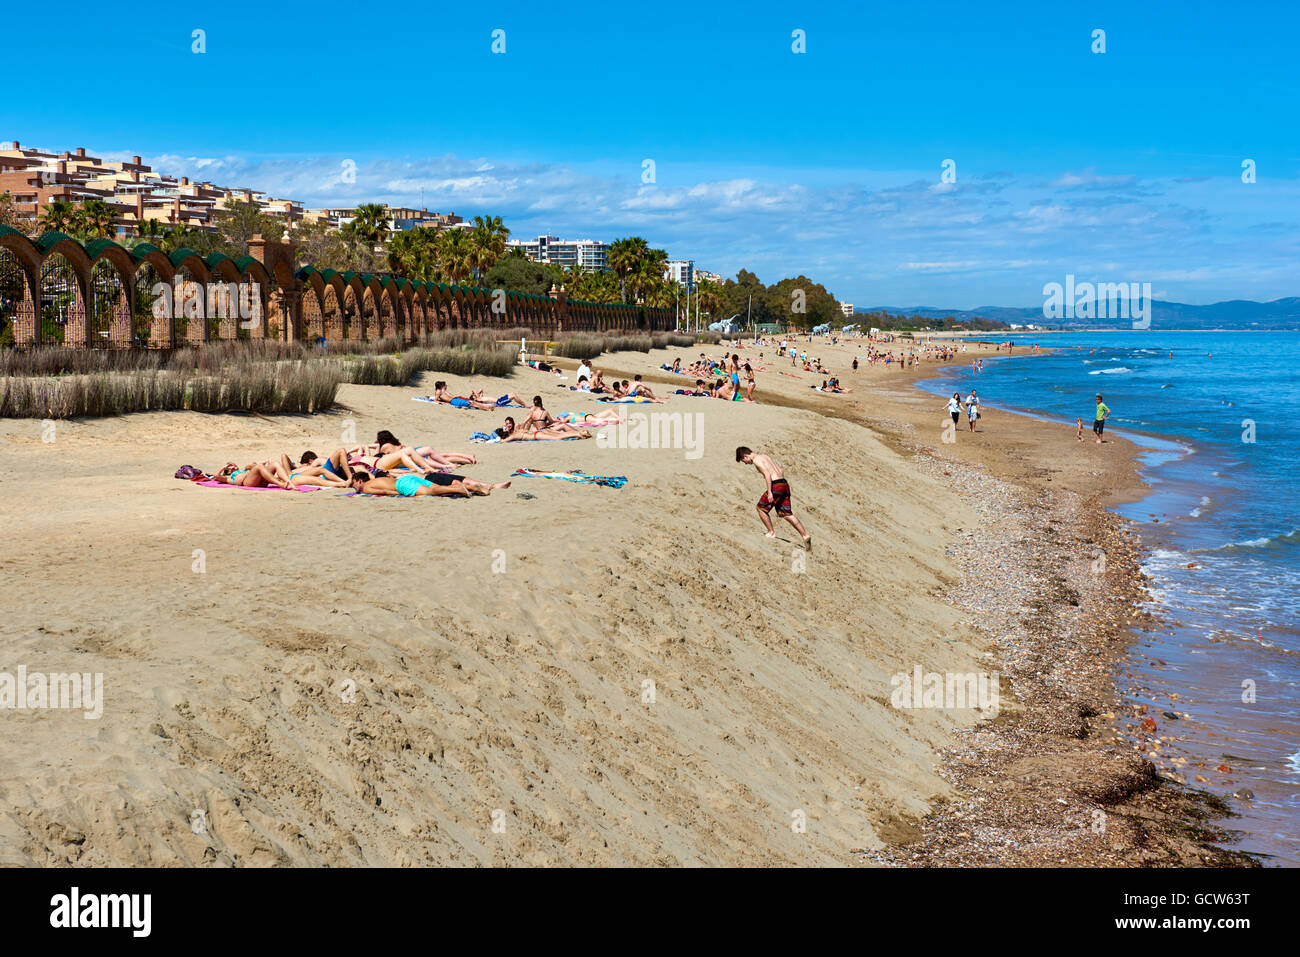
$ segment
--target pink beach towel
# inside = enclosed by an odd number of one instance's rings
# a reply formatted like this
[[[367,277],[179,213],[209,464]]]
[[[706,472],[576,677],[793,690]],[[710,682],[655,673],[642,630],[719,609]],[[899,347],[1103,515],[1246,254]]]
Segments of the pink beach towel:
[[[264,490],[285,491],[290,491],[286,489],[282,489],[277,486],[252,487],[239,486],[208,480],[191,483],[193,484],[211,488],[228,488],[240,490],[249,490],[260,491]],[[323,486],[298,486],[295,490],[299,492],[309,492],[322,490]]]

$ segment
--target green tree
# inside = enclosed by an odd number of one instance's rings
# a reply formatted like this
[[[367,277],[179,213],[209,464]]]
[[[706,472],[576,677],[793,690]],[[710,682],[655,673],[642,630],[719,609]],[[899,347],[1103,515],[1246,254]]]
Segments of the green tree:
[[[437,245],[439,262],[443,272],[455,283],[463,283],[471,276],[474,266],[474,248],[468,231],[462,229],[452,228],[439,233]]]
[[[0,197],[0,226],[7,226],[24,233],[31,233],[34,224],[32,217],[28,214],[21,213],[17,208],[12,195],[6,190]]]
[[[367,243],[373,247],[384,242],[390,230],[385,208],[382,204],[370,203],[358,207],[352,220],[343,227],[344,234],[355,241]]]
[[[61,200],[53,200],[41,212],[39,218],[39,224],[42,231],[51,232],[62,232],[66,233],[73,229],[76,221],[76,209],[73,203]]]
[[[229,196],[218,210],[214,210],[213,224],[226,243],[241,250],[241,255],[246,253],[252,236],[259,234],[269,241],[280,241],[284,234],[284,226],[277,218],[263,213],[256,202],[239,200]]]
[[[519,292],[543,295],[548,293],[552,284],[565,286],[571,295],[576,287],[569,272],[551,264],[532,262],[521,250],[515,249],[498,259],[480,280],[486,288],[500,288]]]
[[[442,278],[438,257],[437,234],[433,229],[417,228],[396,232],[387,244],[386,252],[389,268],[395,273],[415,281],[436,281]]]
[[[607,264],[619,279],[620,301],[627,302],[626,294],[629,277],[635,273],[641,261],[649,250],[647,241],[639,236],[616,239],[611,245],[607,253]]]
[[[90,199],[76,205],[69,226],[78,238],[84,241],[96,238],[113,238],[116,233],[116,208],[102,200]]]

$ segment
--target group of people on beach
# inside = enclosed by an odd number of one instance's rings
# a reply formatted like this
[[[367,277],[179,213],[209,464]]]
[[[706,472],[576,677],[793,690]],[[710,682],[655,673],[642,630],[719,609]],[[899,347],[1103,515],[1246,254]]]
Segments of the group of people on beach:
[[[456,467],[477,464],[477,459],[472,453],[440,452],[428,446],[415,447],[402,444],[388,429],[377,433],[375,442],[336,450],[326,457],[309,450],[303,452],[297,463],[284,453],[277,459],[249,463],[241,468],[231,461],[211,476],[200,474],[194,479],[250,488],[277,487],[292,491],[304,486],[350,489],[360,494],[411,497],[432,495],[487,496],[492,490],[508,488],[510,483],[485,483],[452,472]]]
[[[749,361],[742,361],[738,353],[732,353],[719,360],[701,352],[699,359],[683,370],[680,356],[670,365],[665,364],[660,368],[676,374],[697,376],[694,389],[677,389],[673,394],[720,398],[726,401],[753,402],[756,385],[755,371],[765,371],[762,365],[756,370]],[[713,379],[712,385],[708,385],[707,379]],[[743,387],[741,381],[742,373],[745,378]]]

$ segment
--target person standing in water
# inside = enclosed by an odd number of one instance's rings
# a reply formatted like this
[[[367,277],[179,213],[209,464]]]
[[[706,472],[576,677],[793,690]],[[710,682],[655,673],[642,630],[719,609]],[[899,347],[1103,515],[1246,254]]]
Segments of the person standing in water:
[[[761,520],[766,529],[766,538],[777,538],[769,513],[775,505],[779,516],[789,522],[801,536],[806,549],[811,552],[811,537],[799,520],[792,515],[791,492],[783,470],[772,458],[764,454],[755,453],[747,447],[741,446],[736,449],[736,461],[745,464],[752,464],[766,480],[767,489],[757,502],[757,509]]]

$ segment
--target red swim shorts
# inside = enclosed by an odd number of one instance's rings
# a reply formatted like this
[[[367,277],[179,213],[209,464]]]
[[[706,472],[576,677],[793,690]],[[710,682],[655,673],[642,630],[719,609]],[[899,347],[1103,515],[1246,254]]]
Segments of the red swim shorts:
[[[770,497],[766,490],[758,501],[758,508],[768,513],[775,505],[778,515],[783,517],[792,515],[791,491],[788,482],[784,480],[773,480]]]

